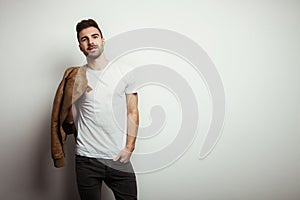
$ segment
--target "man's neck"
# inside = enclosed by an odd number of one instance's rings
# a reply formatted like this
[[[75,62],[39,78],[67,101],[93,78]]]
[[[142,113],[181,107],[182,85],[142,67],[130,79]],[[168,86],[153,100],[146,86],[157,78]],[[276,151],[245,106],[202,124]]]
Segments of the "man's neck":
[[[103,52],[99,57],[95,59],[91,59],[87,57],[87,66],[93,70],[101,70],[105,68],[109,61],[106,58]]]

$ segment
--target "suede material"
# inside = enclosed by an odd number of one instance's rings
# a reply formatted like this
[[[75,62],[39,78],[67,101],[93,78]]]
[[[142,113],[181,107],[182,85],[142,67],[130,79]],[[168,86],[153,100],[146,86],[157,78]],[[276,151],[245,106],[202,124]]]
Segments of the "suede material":
[[[53,104],[51,119],[51,154],[54,161],[54,167],[64,167],[64,160],[65,154],[63,148],[64,143],[66,140],[68,134],[72,134],[76,133],[76,129],[74,124],[70,125],[74,127],[64,128],[63,124],[73,103],[74,103],[81,97],[84,92],[88,92],[92,89],[87,85],[86,70],[86,67],[71,67],[67,69],[64,74],[63,78],[58,87],[55,96]]]
[[[54,159],[54,166],[57,168],[63,167],[64,165],[64,158],[59,158],[61,159]]]

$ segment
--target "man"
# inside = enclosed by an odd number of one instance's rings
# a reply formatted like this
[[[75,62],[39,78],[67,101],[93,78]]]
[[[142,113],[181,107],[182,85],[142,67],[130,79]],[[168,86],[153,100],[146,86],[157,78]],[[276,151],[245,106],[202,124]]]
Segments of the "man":
[[[83,20],[77,24],[76,29],[80,49],[86,57],[87,65],[80,67],[86,71],[87,84],[90,89],[83,92],[76,102],[73,101],[65,120],[63,124],[76,124],[77,131],[76,142],[76,174],[79,193],[82,200],[101,200],[101,187],[103,180],[113,192],[117,200],[129,200],[137,199],[137,193],[136,178],[130,160],[131,155],[134,150],[139,123],[138,102],[138,96],[134,86],[134,81],[131,77],[125,76],[124,67],[125,66],[111,63],[107,60],[104,54],[104,39],[101,31],[96,22],[93,19]],[[121,116],[113,116],[120,113],[123,108],[126,112],[126,117],[125,130],[115,120]],[[73,92],[77,89],[74,83]]]

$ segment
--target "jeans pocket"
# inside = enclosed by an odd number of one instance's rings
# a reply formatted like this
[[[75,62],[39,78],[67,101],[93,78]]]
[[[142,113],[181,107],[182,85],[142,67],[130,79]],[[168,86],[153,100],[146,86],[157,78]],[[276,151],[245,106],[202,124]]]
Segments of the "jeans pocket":
[[[119,161],[114,161],[113,168],[119,171],[130,173],[134,173],[132,166],[130,161],[126,163],[123,163]]]

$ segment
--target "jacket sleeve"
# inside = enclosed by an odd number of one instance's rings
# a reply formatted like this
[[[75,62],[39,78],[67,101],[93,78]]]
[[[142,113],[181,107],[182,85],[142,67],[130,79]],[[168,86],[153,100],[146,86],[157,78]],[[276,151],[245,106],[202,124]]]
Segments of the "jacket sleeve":
[[[68,76],[72,70],[72,68],[68,68],[65,72],[63,78],[58,87],[55,95],[52,109],[51,122],[51,154],[52,158],[54,161],[54,166],[57,167],[63,167],[64,165],[64,157],[63,144],[62,137],[60,131],[60,110],[62,102],[64,90],[65,83]]]

